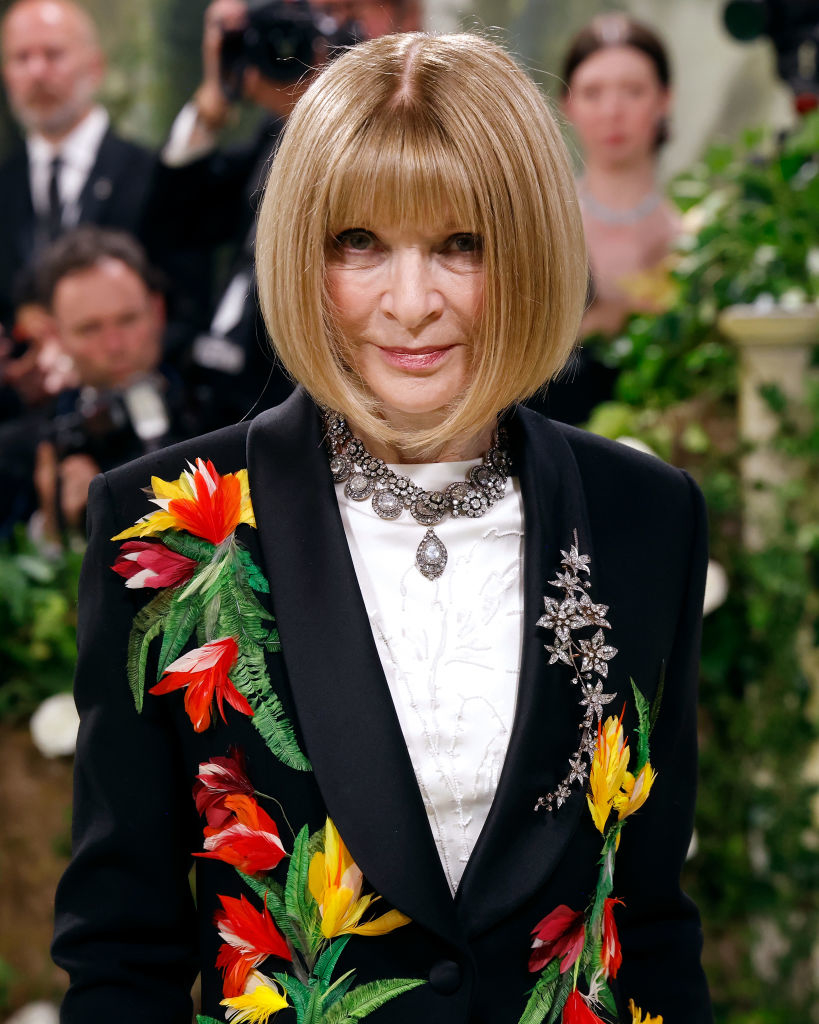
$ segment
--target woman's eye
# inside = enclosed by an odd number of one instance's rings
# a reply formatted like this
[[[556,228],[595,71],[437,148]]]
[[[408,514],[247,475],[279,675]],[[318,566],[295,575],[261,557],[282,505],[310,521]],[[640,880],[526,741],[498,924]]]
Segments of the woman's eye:
[[[446,241],[444,251],[460,254],[481,254],[483,246],[481,235],[464,232],[452,235]]]
[[[335,240],[336,244],[339,248],[358,252],[365,252],[375,247],[375,239],[372,233],[363,229],[348,229],[337,235]]]

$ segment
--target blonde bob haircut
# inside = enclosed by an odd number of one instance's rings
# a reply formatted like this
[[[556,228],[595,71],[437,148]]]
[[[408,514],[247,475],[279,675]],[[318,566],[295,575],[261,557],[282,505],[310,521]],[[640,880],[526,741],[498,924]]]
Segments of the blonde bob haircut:
[[[321,73],[294,107],[273,162],[260,211],[256,247],[259,293],[266,324],[283,364],[319,403],[343,413],[368,435],[407,452],[431,453],[455,439],[471,437],[485,429],[501,409],[532,395],[561,369],[575,343],[586,296],[587,264],[581,221],[568,155],[553,116],[539,90],[503,49],[480,36],[409,33],[382,37],[353,47]],[[377,224],[432,227],[455,221],[458,230],[482,236],[485,279],[483,306],[475,340],[471,379],[438,426],[410,436],[393,430],[379,412],[378,402],[352,367],[325,289],[325,263],[336,235],[346,229]]]

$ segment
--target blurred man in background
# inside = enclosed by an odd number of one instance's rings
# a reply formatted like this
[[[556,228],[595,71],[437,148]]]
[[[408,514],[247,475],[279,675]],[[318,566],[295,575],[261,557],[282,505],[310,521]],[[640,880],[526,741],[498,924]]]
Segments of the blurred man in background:
[[[63,236],[44,253],[37,272],[40,295],[51,312],[58,341],[70,364],[71,384],[60,391],[47,413],[32,421],[23,421],[0,436],[0,471],[6,483],[16,474],[18,488],[27,487],[36,504],[35,532],[51,540],[82,529],[88,486],[94,475],[150,451],[199,432],[199,426],[190,416],[182,383],[163,362],[164,303],[143,249],[133,237],[123,232],[84,225]]]
[[[253,272],[256,209],[269,160],[289,111],[310,82],[312,70],[331,57],[333,48],[389,32],[421,28],[419,0],[264,0],[250,5],[243,0],[213,0],[205,12],[202,55],[203,77],[192,99],[178,115],[162,153],[150,202],[151,244],[154,251],[186,241],[207,248],[229,245],[228,272],[214,293],[218,297],[205,328],[194,340],[191,353],[193,381],[199,407],[209,415],[208,426],[220,426],[282,401],[293,385],[275,363],[258,310]],[[240,99],[262,110],[264,116],[254,137],[245,145],[219,149],[218,138]]]
[[[148,151],[113,134],[107,113],[94,99],[106,69],[94,23],[86,12],[70,0],[18,0],[10,6],[0,25],[3,80],[11,110],[25,135],[24,144],[0,166],[0,322],[10,329],[13,315],[12,295],[15,278],[50,242],[77,223],[88,222],[137,231],[141,222],[145,196],[154,159]]]

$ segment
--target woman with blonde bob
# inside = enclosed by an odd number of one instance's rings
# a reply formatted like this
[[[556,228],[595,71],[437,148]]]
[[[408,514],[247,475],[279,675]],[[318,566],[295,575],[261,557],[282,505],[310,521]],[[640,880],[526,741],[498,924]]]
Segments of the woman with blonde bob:
[[[256,236],[261,305],[278,355],[299,386],[288,402],[254,419],[153,455],[96,480],[90,495],[90,539],[81,592],[76,700],[80,714],[73,860],[58,890],[55,959],[72,975],[62,1020],[157,1022],[189,1021],[192,977],[201,971],[202,1021],[373,1021],[438,1024],[660,1020],[689,1024],[711,1020],[697,913],[678,885],[691,834],[696,770],[695,682],[707,544],[703,499],[684,472],[518,407],[560,370],[574,343],[584,304],[586,259],[577,200],[560,133],[538,89],[499,46],[474,35],[386,37],[352,48],[316,77],[288,121],[266,188]],[[187,881],[196,865],[195,904]]]

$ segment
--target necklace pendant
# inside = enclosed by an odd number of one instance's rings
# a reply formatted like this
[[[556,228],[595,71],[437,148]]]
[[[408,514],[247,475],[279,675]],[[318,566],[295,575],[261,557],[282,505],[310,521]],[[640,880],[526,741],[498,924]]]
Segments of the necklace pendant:
[[[416,565],[420,572],[429,580],[434,580],[441,576],[447,564],[448,554],[445,545],[430,527],[416,550]]]

